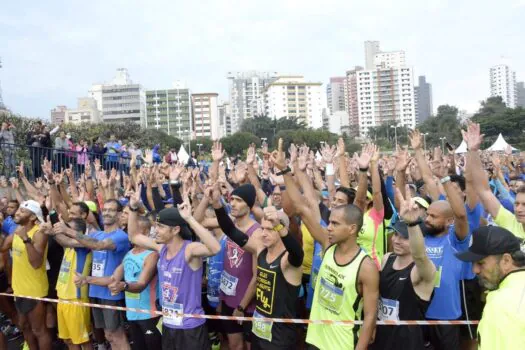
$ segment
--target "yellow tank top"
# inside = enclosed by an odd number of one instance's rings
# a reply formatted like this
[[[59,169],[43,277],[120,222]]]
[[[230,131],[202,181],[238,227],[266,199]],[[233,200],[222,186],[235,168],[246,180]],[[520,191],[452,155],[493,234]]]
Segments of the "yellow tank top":
[[[312,236],[304,224],[302,222],[301,227],[302,239],[304,255],[302,267],[303,274],[310,275],[311,273],[314,249],[314,240]]]
[[[334,255],[337,245],[333,245],[326,250],[319,273],[310,315],[310,320],[362,320],[363,300],[358,292],[357,279],[360,267],[367,254],[361,249],[355,258],[349,263],[343,266],[336,264]],[[354,349],[358,339],[359,326],[309,324],[306,341],[320,349]]]
[[[75,272],[77,272],[84,276],[88,276],[91,272],[92,254],[88,249],[82,248],[66,248],[64,254],[56,286],[57,294],[58,298],[69,300],[79,299],[86,300],[88,299],[88,286],[87,284],[78,289],[74,283]]]
[[[43,297],[47,296],[49,287],[46,270],[47,252],[48,247],[46,246],[42,263],[40,267],[35,270],[30,264],[26,246],[18,235],[14,234],[12,246],[13,267],[12,268],[12,286],[14,295],[24,295],[36,297]],[[40,226],[36,225],[27,233],[31,240],[38,230]]]

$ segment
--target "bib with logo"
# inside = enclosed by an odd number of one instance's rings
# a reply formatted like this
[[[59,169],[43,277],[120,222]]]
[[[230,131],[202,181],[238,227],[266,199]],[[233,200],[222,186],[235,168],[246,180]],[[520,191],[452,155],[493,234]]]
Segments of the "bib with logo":
[[[379,298],[378,303],[378,316],[379,320],[384,321],[399,321],[399,300],[393,300],[385,298]]]
[[[337,286],[337,281],[331,281],[322,277],[321,277],[319,281],[319,297],[320,304],[328,309],[332,310],[339,313],[343,300],[344,290],[339,286]]]
[[[262,339],[264,339],[270,342],[272,341],[272,332],[273,322],[269,321],[262,321],[254,320],[252,324],[252,330],[253,334]],[[254,311],[253,317],[257,319],[258,318],[263,318],[262,314],[261,316],[257,311]]]
[[[106,261],[107,257],[107,253],[108,252],[104,251],[93,255],[92,267],[92,271],[91,275],[94,277],[104,277]]]

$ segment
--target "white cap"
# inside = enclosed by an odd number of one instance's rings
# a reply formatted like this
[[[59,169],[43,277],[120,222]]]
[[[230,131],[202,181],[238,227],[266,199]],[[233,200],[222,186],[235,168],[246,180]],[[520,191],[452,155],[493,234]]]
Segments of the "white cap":
[[[37,201],[32,200],[28,200],[28,201],[23,202],[20,207],[28,210],[35,214],[40,223],[44,222],[42,211],[40,205]]]

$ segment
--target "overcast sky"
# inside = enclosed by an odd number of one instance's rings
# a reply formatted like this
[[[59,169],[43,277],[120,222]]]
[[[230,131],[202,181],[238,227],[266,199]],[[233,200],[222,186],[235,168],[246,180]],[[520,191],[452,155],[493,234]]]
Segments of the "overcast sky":
[[[441,104],[452,104],[471,112],[477,110],[478,102],[489,95],[489,67],[505,59],[517,73],[518,80],[525,80],[525,48],[523,37],[525,26],[525,0],[475,1],[419,0],[372,1],[290,0],[239,1],[235,0],[159,1],[106,0],[76,1],[33,1],[21,2],[4,0],[0,6],[0,56],[4,66],[0,71],[0,81],[4,101],[13,111],[24,115],[48,118],[50,109],[62,104],[75,108],[77,97],[85,96],[92,83],[109,81],[114,77],[116,68],[126,67],[134,81],[149,89],[169,88],[175,80],[184,80],[193,92],[218,92],[222,100],[228,100],[228,84],[226,72],[236,70],[264,70],[303,75],[309,80],[327,83],[330,77],[342,75],[356,65],[364,65],[364,40],[379,40],[383,51],[405,50],[408,64],[414,67],[416,75],[425,75],[433,85],[434,110]]]

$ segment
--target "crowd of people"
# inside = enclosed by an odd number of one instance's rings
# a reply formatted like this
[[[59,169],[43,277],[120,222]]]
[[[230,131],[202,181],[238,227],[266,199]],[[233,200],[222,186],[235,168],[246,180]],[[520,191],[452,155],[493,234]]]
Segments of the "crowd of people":
[[[483,136],[475,123],[462,133],[469,152],[445,155],[439,147],[427,152],[417,129],[410,134],[410,147],[400,148],[392,155],[383,155],[375,145],[367,143],[359,154],[349,155],[341,138],[336,145],[322,144],[318,157],[306,146],[291,145],[286,151],[280,139],[275,151],[250,146],[244,159],[227,157],[219,141],[213,144],[211,165],[185,164],[147,152],[142,159],[130,152],[127,174],[114,164],[107,166],[99,159],[85,159],[77,179],[72,164],[58,168],[56,156],[42,158],[37,181],[29,181],[20,165],[17,178],[0,179],[2,226],[0,270],[0,291],[14,296],[0,296],[0,310],[23,332],[25,348],[47,350],[62,342],[70,349],[331,349],[524,349],[525,343],[525,155],[481,152]],[[444,323],[423,325],[378,325],[377,321],[449,321],[453,320],[480,321],[459,326]],[[357,322],[352,324],[273,322],[274,318]],[[212,315],[250,317],[252,321],[206,319],[187,315]],[[54,148],[72,146],[66,135],[59,135]],[[115,154],[123,149],[113,137],[106,151]],[[105,306],[100,308],[64,303],[59,301],[88,302]],[[7,338],[0,332],[0,348],[6,349]],[[37,300],[44,297],[58,299],[58,304]],[[111,307],[129,307],[125,312]]]

